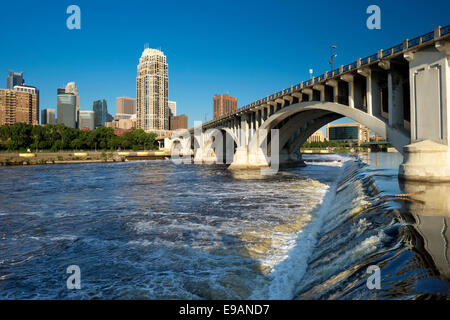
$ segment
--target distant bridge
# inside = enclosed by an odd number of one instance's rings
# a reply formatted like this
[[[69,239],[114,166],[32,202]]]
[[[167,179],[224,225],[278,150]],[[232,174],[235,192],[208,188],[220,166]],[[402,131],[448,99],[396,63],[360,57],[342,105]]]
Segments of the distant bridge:
[[[400,177],[405,179],[435,181],[450,180],[450,124],[450,26],[437,27],[433,31],[413,39],[407,39],[399,44],[348,64],[260,99],[233,112],[189,130],[191,143],[186,143],[186,135],[174,134],[166,144],[166,148],[180,147],[195,149],[195,158],[198,163],[217,158],[218,150],[214,143],[217,139],[217,132],[221,132],[223,141],[232,141],[234,145],[230,168],[255,167],[269,166],[273,160],[271,155],[272,129],[278,129],[278,153],[280,163],[301,162],[300,146],[316,131],[325,125],[342,117],[347,117],[366,126],[385,139],[404,155],[404,162],[400,168]],[[267,130],[268,135],[261,135],[262,129]]]

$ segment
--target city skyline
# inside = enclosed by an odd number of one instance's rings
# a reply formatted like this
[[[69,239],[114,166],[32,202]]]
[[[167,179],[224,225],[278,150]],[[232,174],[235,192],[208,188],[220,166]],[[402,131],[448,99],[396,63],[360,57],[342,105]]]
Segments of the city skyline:
[[[334,3],[330,1],[323,4],[301,4],[293,2],[275,3],[264,3],[258,8],[252,4],[224,3],[205,4],[200,2],[169,12],[166,4],[154,4],[164,13],[154,19],[147,28],[142,28],[141,16],[145,15],[117,4],[111,4],[111,10],[136,17],[125,27],[113,24],[116,12],[110,16],[104,12],[101,4],[79,1],[83,21],[81,30],[68,30],[65,26],[65,4],[32,4],[29,13],[24,13],[23,24],[16,26],[15,35],[7,35],[4,27],[1,32],[11,49],[0,53],[0,70],[12,70],[26,73],[27,82],[32,83],[41,90],[41,108],[55,108],[54,89],[70,81],[75,81],[80,89],[80,110],[88,110],[94,100],[105,99],[110,105],[110,113],[115,114],[114,100],[119,96],[135,97],[136,63],[147,41],[151,47],[161,47],[167,56],[170,65],[169,76],[171,80],[169,100],[179,101],[179,112],[189,115],[189,127],[196,120],[212,119],[211,98],[215,93],[228,93],[239,98],[239,107],[293,84],[309,78],[308,69],[313,68],[315,76],[329,69],[329,45],[337,45],[335,65],[352,62],[355,56],[362,55],[395,44],[399,39],[411,37],[427,32],[439,24],[445,25],[450,4],[442,3],[439,11],[425,2],[411,2],[401,1],[392,4],[384,0],[378,3],[382,10],[382,30],[368,30],[365,25],[368,16],[365,11],[370,1]],[[278,26],[265,27],[258,20],[257,15],[267,11],[276,14],[282,12],[287,15],[285,22]],[[320,18],[320,37],[303,27],[319,19],[315,13],[324,5],[330,8]],[[9,13],[18,11],[21,4],[5,3],[1,23],[3,27],[12,20]],[[232,15],[232,24],[222,22],[214,23],[207,13],[218,10],[220,16]],[[22,43],[17,40],[35,24],[40,26],[35,32],[37,36],[28,43]],[[226,43],[210,43],[205,39],[216,36],[235,41],[235,46],[229,49]],[[397,24],[400,9],[404,10],[404,16],[418,22]],[[275,44],[292,39],[294,35],[297,41],[289,41],[291,48],[281,51]],[[172,22],[167,29],[157,31],[156,26],[166,20]],[[183,36],[179,31],[182,25],[188,25],[189,36]],[[42,15],[60,16],[59,19],[41,19]],[[201,16],[195,10],[204,6]],[[27,49],[30,45],[34,47],[32,55]],[[266,50],[256,50],[263,43]],[[292,9],[287,13],[284,9],[287,5]],[[89,49],[95,43],[98,50]],[[44,38],[40,37],[41,33],[49,34]],[[120,48],[114,45],[121,40]],[[60,50],[55,51],[55,46],[60,46]],[[340,17],[338,22],[332,17]]]

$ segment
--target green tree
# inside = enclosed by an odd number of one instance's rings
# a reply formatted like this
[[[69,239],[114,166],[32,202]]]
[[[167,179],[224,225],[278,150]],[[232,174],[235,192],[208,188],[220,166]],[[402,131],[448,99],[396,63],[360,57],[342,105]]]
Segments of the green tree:
[[[81,149],[83,145],[83,141],[81,139],[77,138],[71,141],[71,146],[72,148],[77,150]]]
[[[123,142],[123,140],[122,136],[114,136],[113,138],[109,140],[108,145],[108,147],[112,150],[116,150],[122,146]]]

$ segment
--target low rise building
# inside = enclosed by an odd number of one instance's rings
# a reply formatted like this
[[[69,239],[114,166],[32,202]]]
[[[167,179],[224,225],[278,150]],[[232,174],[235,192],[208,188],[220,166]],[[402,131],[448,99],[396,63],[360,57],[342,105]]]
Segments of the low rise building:
[[[325,140],[325,138],[323,132],[320,130],[318,130],[310,136],[307,140],[308,143],[317,142],[324,142]]]
[[[360,145],[361,143],[370,142],[370,130],[364,126],[360,124],[355,122],[355,123],[332,124],[326,126],[327,138],[330,141],[339,141],[354,142]]]
[[[136,120],[132,119],[114,119],[113,121],[107,122],[105,123],[105,127],[110,127],[114,129],[116,129],[131,130],[136,129]]]

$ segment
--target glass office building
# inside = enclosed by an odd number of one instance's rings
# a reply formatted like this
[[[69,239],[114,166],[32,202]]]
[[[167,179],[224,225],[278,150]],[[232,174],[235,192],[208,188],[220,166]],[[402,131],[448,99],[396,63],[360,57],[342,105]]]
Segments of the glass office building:
[[[72,93],[62,93],[57,95],[57,112],[58,124],[63,124],[68,127],[76,128],[77,121],[76,112],[76,96]]]
[[[357,141],[359,136],[359,128],[356,126],[343,126],[341,127],[330,127],[329,130],[329,139],[330,141],[343,140],[345,141],[349,140],[353,141]]]
[[[8,77],[7,78],[7,89],[11,89],[11,91],[14,87],[15,86],[20,86],[24,84],[23,73],[17,73],[12,71],[8,71],[9,73]]]
[[[105,123],[109,120],[107,108],[107,103],[105,99],[101,99],[103,100],[98,100],[94,101],[93,106],[93,110],[95,114],[94,116],[95,122],[95,127],[104,126],[105,126]]]

